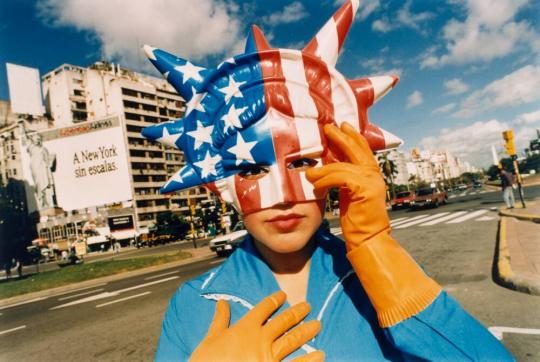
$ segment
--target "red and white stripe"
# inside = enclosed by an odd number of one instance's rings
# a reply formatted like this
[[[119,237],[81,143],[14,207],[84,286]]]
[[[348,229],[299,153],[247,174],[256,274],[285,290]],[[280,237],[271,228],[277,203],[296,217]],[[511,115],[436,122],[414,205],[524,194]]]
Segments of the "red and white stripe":
[[[325,62],[334,67],[337,61],[340,52],[359,5],[359,0],[349,0],[344,3],[333,16],[333,17],[329,19],[317,34],[303,50],[306,53],[315,55],[319,57]]]

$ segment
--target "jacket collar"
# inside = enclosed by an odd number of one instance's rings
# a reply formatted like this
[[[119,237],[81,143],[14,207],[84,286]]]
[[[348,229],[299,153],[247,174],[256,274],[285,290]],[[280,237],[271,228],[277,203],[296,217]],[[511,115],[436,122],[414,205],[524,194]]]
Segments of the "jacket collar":
[[[248,235],[237,250],[219,267],[214,272],[203,285],[200,295],[226,295],[241,299],[254,306],[267,296],[279,290],[279,286],[272,272],[255,247],[252,237]],[[313,312],[318,312],[322,307],[327,297],[343,277],[352,269],[345,255],[345,247],[343,241],[337,238],[321,227],[315,234],[316,247],[311,259],[308,287],[307,301],[311,304]]]

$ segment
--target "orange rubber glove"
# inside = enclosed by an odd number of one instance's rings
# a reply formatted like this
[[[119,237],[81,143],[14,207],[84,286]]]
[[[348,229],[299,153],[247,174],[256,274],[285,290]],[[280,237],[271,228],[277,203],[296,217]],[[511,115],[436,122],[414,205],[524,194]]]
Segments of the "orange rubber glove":
[[[190,361],[195,362],[230,361],[280,361],[317,335],[320,330],[320,321],[310,321],[293,328],[297,325],[306,317],[310,310],[309,304],[304,302],[291,307],[268,321],[269,317],[286,301],[286,294],[280,291],[273,294],[263,300],[231,327],[229,327],[230,315],[230,307],[227,302],[221,300],[217,302],[215,315],[206,336],[190,357]],[[316,351],[294,359],[295,362],[316,362],[324,360],[324,352]]]
[[[366,139],[347,123],[343,123],[340,129],[333,125],[325,125],[324,131],[331,148],[347,160],[307,170],[306,177],[314,186],[316,192],[326,192],[329,188],[340,187],[340,220],[347,250],[347,256],[377,312],[379,323],[382,327],[388,327],[398,323],[418,313],[430,305],[441,291],[441,287],[426,275],[412,258],[407,253],[390,235],[390,224],[385,203],[385,184],[377,163]]]

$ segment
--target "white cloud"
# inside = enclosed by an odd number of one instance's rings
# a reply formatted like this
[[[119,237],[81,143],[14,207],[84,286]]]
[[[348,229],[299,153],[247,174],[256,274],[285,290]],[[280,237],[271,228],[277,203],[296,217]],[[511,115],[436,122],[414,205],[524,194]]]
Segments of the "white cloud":
[[[145,43],[168,51],[191,60],[197,60],[209,55],[218,55],[229,56],[240,47],[243,38],[241,22],[235,14],[233,9],[221,0],[170,0],[148,1],[113,0],[45,0],[37,4],[39,16],[46,23],[53,26],[69,26],[81,31],[87,31],[100,43],[102,56],[105,60],[116,61],[137,69],[149,65],[139,48]]]
[[[540,122],[540,110],[539,110],[527,113],[519,114],[513,122],[513,123],[517,125],[529,124],[533,123]]]
[[[406,108],[412,108],[417,106],[423,103],[423,99],[422,94],[420,91],[416,90],[408,97],[407,102]]]
[[[393,28],[388,19],[387,18],[383,18],[381,19],[375,20],[372,24],[372,29],[376,31],[378,31],[384,33],[391,31]]]
[[[367,17],[377,10],[380,6],[380,0],[363,0],[360,4],[356,18],[362,20],[366,19]],[[333,4],[337,7],[342,5],[344,2],[344,0],[335,0]]]
[[[467,117],[484,111],[498,108],[515,106],[540,100],[540,66],[527,65],[487,85],[484,89],[474,92],[463,101],[461,102],[459,111],[454,114],[455,117]]]
[[[380,57],[378,58],[372,58],[360,61],[359,63],[362,67],[367,68],[369,72],[368,76],[389,75],[397,75],[401,77],[404,72],[402,68],[398,66],[400,62],[389,61],[388,57]],[[391,63],[393,64],[386,64]]]
[[[444,86],[446,89],[448,94],[455,95],[463,93],[467,91],[470,87],[461,80],[457,78],[455,78],[444,82]]]
[[[418,30],[420,29],[420,23],[424,22],[432,18],[433,14],[429,12],[412,13],[410,9],[412,2],[411,0],[408,0],[404,6],[398,11],[397,16],[397,21],[405,26],[411,27],[412,28]]]
[[[487,62],[507,55],[514,52],[521,47],[535,53],[540,53],[540,36],[527,21],[516,22],[514,18],[521,8],[526,4],[528,0],[468,0],[464,1],[467,14],[466,18],[463,22],[452,18],[443,28],[443,37],[446,42],[446,52],[438,57],[431,54],[426,55],[420,67],[437,67],[449,64],[463,64],[482,61]]]
[[[435,109],[435,110],[432,111],[432,114],[443,114],[448,113],[453,110],[456,106],[456,103],[450,103]]]
[[[263,18],[263,22],[273,26],[281,24],[285,24],[295,22],[309,16],[305,9],[302,3],[296,1],[286,6],[285,6],[281,12],[277,12]]]
[[[412,1],[408,0],[397,12],[395,17],[390,20],[387,16],[372,22],[372,30],[385,33],[402,27],[409,27],[421,32],[422,34],[426,34],[421,28],[421,24],[433,18],[433,14],[429,12],[425,12],[415,13],[411,12],[411,7]]]
[[[492,164],[491,151],[491,147],[493,144],[503,157],[508,157],[502,154],[504,143],[502,136],[502,132],[511,128],[507,123],[493,119],[484,122],[480,121],[474,123],[466,126],[448,129],[442,129],[438,135],[423,138],[419,144],[424,148],[433,150],[442,149],[446,149],[455,156],[470,162],[474,165],[479,166],[486,167]],[[535,128],[523,127],[521,128],[514,128],[515,141],[516,147],[519,152],[528,146],[530,140],[535,138]]]

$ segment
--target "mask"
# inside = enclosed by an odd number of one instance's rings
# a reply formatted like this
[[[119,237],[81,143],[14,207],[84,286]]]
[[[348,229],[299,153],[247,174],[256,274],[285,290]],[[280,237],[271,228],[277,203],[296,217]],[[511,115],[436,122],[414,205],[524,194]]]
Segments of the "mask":
[[[187,111],[182,119],[145,128],[142,133],[145,137],[182,150],[185,155],[186,164],[160,189],[163,194],[201,185],[208,187],[226,202],[232,203],[242,215],[280,204],[316,200],[312,186],[305,178],[305,169],[337,161],[337,157],[327,146],[321,130],[326,123],[338,124],[346,120],[365,136],[374,151],[397,147],[402,141],[395,136],[368,122],[367,109],[394,87],[398,80],[397,76],[385,76],[348,80],[335,69],[338,55],[358,7],[358,0],[349,0],[341,7],[302,51],[272,48],[259,28],[253,26],[247,40],[245,52],[223,62],[214,69],[200,67],[159,49],[145,46],[144,50],[150,60],[187,102]]]

